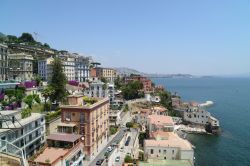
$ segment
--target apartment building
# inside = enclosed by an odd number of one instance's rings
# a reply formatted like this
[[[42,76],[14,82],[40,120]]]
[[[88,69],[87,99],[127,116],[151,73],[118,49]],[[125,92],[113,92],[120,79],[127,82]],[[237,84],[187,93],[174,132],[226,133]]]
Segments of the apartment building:
[[[5,81],[8,77],[7,78],[8,64],[8,56],[7,58],[8,53],[8,49],[7,45],[1,44],[0,45],[0,81]]]
[[[90,65],[93,60],[92,61],[92,57],[80,56],[82,55],[75,54],[75,80],[78,80],[80,82],[87,82],[85,81],[89,80],[90,76]]]
[[[38,63],[38,74],[42,80],[47,81],[51,79],[52,73],[52,64],[54,60],[55,59],[51,57],[43,60],[39,60]]]
[[[84,95],[91,97],[103,98],[108,96],[107,85],[101,81],[97,79],[93,80],[93,81],[89,83],[89,87],[86,88],[84,92]]]
[[[38,149],[44,145],[45,141],[45,119],[44,115],[37,113],[31,113],[30,117],[22,118],[21,113],[21,111],[11,111],[7,110],[9,111],[0,111],[0,118],[5,119],[1,121],[0,122],[0,139],[9,143],[12,144],[18,148],[22,150],[23,153],[26,158],[31,157]],[[3,145],[0,146],[1,150],[0,151],[6,151],[7,146]],[[14,150],[13,153],[15,153]]]
[[[76,80],[80,82],[87,81],[89,78],[89,68],[91,60],[91,57],[84,57],[77,54],[61,53],[63,54],[59,54],[58,57],[61,61],[62,62],[63,70],[66,76],[67,80]],[[52,64],[54,60],[55,59],[51,57],[46,59],[40,60],[38,62],[38,73],[41,78],[46,81],[47,81],[51,78],[52,74]]]
[[[9,63],[8,62],[9,67],[8,78],[16,80],[21,81],[31,80],[33,77],[33,59],[32,55],[31,55],[24,53],[16,53],[14,54],[10,54],[8,55]]]
[[[47,137],[47,146],[33,161],[29,161],[30,166],[31,165],[48,166],[83,166],[83,159],[85,158],[83,150],[84,148],[82,141],[82,136],[78,134],[55,133],[53,133]]]
[[[72,95],[68,96],[68,100],[67,104],[60,105],[61,111],[61,119],[63,123],[76,124],[78,129],[78,133],[84,137],[84,151],[87,159],[91,159],[107,142],[109,129],[109,98],[87,98],[80,95]]]
[[[91,77],[94,78],[92,77],[104,78],[109,82],[114,82],[114,80],[115,80],[117,76],[117,72],[116,70],[111,68],[107,68],[95,67],[96,68],[92,68],[91,71]]]

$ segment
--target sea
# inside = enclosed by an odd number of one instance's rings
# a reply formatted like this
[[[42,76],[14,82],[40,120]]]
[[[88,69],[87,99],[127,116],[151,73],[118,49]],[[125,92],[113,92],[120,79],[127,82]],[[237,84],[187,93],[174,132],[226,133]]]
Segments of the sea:
[[[250,78],[220,78],[210,77],[208,78],[154,78],[153,80],[156,85],[160,84],[173,93],[176,92],[181,96],[183,101],[196,101],[201,103],[209,100],[214,102],[213,106],[207,109],[210,113],[220,121],[220,125],[222,129],[222,133],[218,136],[210,135],[189,134],[187,138],[195,147],[195,166],[250,166]]]

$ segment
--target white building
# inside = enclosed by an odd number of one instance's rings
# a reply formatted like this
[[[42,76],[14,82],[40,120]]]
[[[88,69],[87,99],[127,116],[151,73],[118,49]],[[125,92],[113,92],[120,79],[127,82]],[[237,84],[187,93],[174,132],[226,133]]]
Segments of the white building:
[[[191,106],[185,111],[184,112],[183,117],[184,121],[185,121],[196,124],[201,125],[206,125],[210,123],[213,126],[219,126],[219,122],[216,118],[212,117],[212,115],[207,111],[197,106]]]
[[[89,88],[86,88],[85,93],[84,91],[84,95],[91,97],[103,98],[107,97],[108,93],[107,92],[107,85],[101,81],[97,79],[93,80],[89,85]]]
[[[8,60],[7,56],[8,52],[8,48],[7,45],[0,44],[0,81],[5,81],[7,78],[8,64]]]
[[[54,58],[46,58],[48,59],[40,60],[38,62],[38,73],[41,79],[45,81],[47,81],[51,79],[52,73],[52,64],[54,60]]]
[[[144,159],[146,160],[150,159],[165,160],[188,160],[192,163],[193,163],[194,153],[192,146],[188,141],[181,138],[176,134],[172,132],[168,132],[159,131],[152,133],[151,134],[152,138],[144,141]]]
[[[24,118],[22,118],[21,113],[21,111],[0,111],[0,118],[5,119],[10,119],[7,121],[0,121],[0,127],[1,125],[0,134],[0,139],[14,145],[22,150],[25,157],[29,157],[33,155],[38,149],[44,145],[45,141],[45,120],[44,115],[37,113],[31,113],[31,116]],[[7,147],[3,145],[0,145],[1,149],[0,151],[4,151]],[[17,128],[15,129],[9,129],[11,128]]]
[[[90,65],[92,61],[92,58],[90,57],[82,56],[77,54],[73,54],[75,55],[75,80],[78,80],[80,82],[84,82],[88,80],[89,80],[90,76]]]
[[[63,53],[57,56],[59,57],[62,62],[63,68],[63,70],[67,78],[67,80],[76,80],[80,82],[83,82],[88,80],[89,79],[90,71],[89,67],[92,60],[91,57],[86,57],[76,54]],[[54,60],[54,58],[46,58],[48,59],[40,60],[38,62],[38,73],[41,78],[46,81],[47,81],[51,78],[52,74],[52,63]]]

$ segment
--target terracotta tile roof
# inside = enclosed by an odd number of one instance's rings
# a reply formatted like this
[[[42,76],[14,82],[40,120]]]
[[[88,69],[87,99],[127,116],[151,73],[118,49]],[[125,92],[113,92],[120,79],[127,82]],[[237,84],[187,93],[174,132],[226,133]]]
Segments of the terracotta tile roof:
[[[75,134],[58,133],[57,133],[54,133],[50,135],[47,137],[47,140],[52,140],[61,141],[70,142],[74,142],[82,137],[81,135]]]

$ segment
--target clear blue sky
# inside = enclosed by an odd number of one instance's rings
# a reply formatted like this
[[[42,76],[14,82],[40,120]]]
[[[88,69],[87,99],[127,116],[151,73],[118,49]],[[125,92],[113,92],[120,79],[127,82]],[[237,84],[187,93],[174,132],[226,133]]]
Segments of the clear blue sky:
[[[130,67],[144,72],[157,73],[188,73],[198,75],[227,75],[250,74],[250,0],[211,0],[207,1],[195,0],[93,0],[86,1],[80,0],[43,0],[39,1],[31,0],[1,0],[0,5],[0,32],[7,34],[19,35],[23,32],[35,32],[39,33],[38,40],[49,43],[54,48],[67,50],[91,55],[105,66],[116,67]]]

